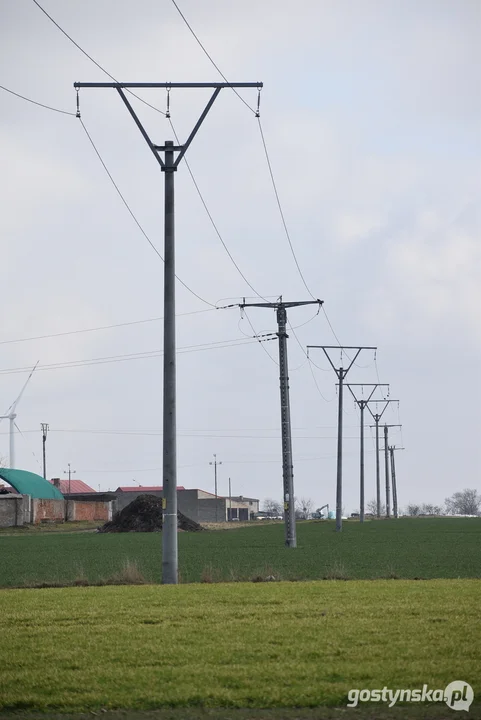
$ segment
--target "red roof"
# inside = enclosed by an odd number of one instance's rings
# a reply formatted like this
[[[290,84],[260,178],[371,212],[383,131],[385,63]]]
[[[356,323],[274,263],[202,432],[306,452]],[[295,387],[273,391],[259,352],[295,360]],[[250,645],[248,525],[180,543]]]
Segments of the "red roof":
[[[71,494],[80,493],[95,493],[96,491],[91,487],[81,480],[73,479],[69,481],[68,479],[61,479],[59,489],[62,494],[69,494],[69,491]],[[52,484],[54,482],[50,481]]]
[[[164,488],[161,486],[122,486],[117,488],[116,492],[161,492]],[[177,486],[177,490],[185,490],[185,487],[181,486]]]

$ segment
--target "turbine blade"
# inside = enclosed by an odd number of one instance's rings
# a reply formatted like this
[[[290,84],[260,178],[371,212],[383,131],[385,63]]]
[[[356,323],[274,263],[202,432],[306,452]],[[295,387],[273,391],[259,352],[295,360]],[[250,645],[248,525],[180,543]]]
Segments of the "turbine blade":
[[[19,402],[29,382],[39,363],[38,360],[30,373],[23,387],[18,396],[14,402],[10,407],[5,414],[7,416],[14,413],[17,405]]]

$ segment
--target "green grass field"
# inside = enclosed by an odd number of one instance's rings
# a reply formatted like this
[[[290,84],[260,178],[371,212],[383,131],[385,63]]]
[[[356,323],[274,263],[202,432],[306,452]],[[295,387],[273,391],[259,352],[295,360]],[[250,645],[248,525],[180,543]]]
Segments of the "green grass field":
[[[20,711],[25,718],[29,711],[79,711],[118,708],[148,709],[160,706],[247,708],[341,706],[345,706],[350,688],[419,688],[425,683],[432,688],[444,688],[451,680],[462,679],[474,686],[475,696],[481,691],[481,615],[479,611],[479,580],[397,581],[380,581],[236,584],[7,590],[0,591],[0,613],[2,620],[0,710]]]
[[[335,533],[333,523],[311,522],[298,524],[298,549],[286,549],[283,544],[284,533],[283,524],[257,525],[235,530],[198,533],[179,533],[179,562],[181,582],[244,580],[271,575],[284,580],[312,580],[326,578],[367,579],[384,578],[481,578],[481,519],[405,519],[394,521],[346,522],[342,533]],[[22,586],[37,583],[70,583],[80,576],[91,582],[99,582],[120,571],[127,561],[135,563],[147,582],[159,582],[161,566],[161,534],[117,534],[34,532],[26,530],[20,535],[0,535],[0,587]]]

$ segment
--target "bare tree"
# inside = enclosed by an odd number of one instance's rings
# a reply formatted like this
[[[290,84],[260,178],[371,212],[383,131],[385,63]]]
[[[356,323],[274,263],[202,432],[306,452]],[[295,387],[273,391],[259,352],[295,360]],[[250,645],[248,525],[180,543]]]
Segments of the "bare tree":
[[[411,503],[407,506],[406,510],[406,514],[413,517],[418,516],[421,514],[421,506],[417,504],[413,503]]]
[[[367,502],[366,506],[367,512],[373,515],[377,515],[377,500],[373,499]],[[380,512],[381,516],[386,514],[386,506],[382,503],[381,504]]]
[[[474,489],[465,489],[462,491],[457,492],[445,500],[447,514],[474,515],[479,515],[481,506],[481,495]]]
[[[302,498],[299,500],[295,497],[295,515],[296,519],[303,520],[307,520],[312,513],[314,504],[311,498]]]
[[[270,498],[268,498],[263,501],[263,507],[264,511],[274,516],[278,516],[283,514],[283,508],[282,503],[277,501]]]
[[[444,514],[443,513],[442,508],[439,506],[428,503],[423,503],[420,509],[420,514],[425,515],[434,515],[432,516]]]

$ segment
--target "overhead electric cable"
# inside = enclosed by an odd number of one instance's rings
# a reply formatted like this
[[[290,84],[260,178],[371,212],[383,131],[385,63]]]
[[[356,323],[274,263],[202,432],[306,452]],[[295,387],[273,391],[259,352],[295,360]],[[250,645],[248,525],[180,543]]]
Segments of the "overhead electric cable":
[[[61,362],[38,366],[36,371],[78,367],[127,361],[129,360],[146,359],[163,356],[163,351],[149,351],[138,353],[133,353],[122,355],[108,356],[83,360]],[[178,347],[178,353],[181,354],[234,347],[240,345],[250,345],[260,341],[256,339],[236,339],[229,341],[219,341],[215,343],[204,343],[197,345]],[[31,370],[31,366],[23,366],[25,367],[0,369],[0,375],[23,373],[27,372]],[[266,343],[269,339],[264,340]]]
[[[186,25],[201,48],[212,64],[227,84],[230,84],[226,77],[222,72],[206,49],[193,29],[187,20],[176,1],[172,0],[173,4]],[[234,87],[231,87],[232,90],[248,109],[255,115],[256,111],[249,105]]]
[[[90,55],[69,35],[39,3],[38,0],[32,0],[35,4],[42,12],[60,31],[67,39],[95,65],[105,74],[115,82],[120,82],[112,75]],[[130,89],[126,88],[127,92],[147,106],[159,113],[165,116],[167,114],[149,103],[142,98],[131,91]]]
[[[0,84],[0,89],[1,89],[9,93],[30,103],[52,111],[62,114],[69,115],[75,117],[75,113],[59,109],[39,102],[31,99],[12,90]]]
[[[267,300],[254,288],[240,268],[229,249],[222,235],[219,230],[209,209],[189,164],[186,157],[184,155],[184,161],[192,181],[203,206],[215,232],[228,256],[236,269],[240,275],[253,292],[260,298],[267,302]],[[170,124],[176,140],[179,145],[180,142],[171,119],[169,119]]]
[[[95,152],[110,180],[126,208],[146,240],[162,262],[164,262],[164,258],[150,239],[133,212],[112,176],[85,125],[82,119],[79,118],[82,126]],[[177,275],[175,275],[176,279],[193,295],[204,303],[213,308],[217,307],[214,304],[206,300],[194,291]]]
[[[124,322],[91,328],[81,329],[74,330],[36,336],[0,341],[0,345],[19,343],[59,337],[85,333],[94,332],[117,328],[137,325],[160,321],[164,319],[163,316],[140,320]],[[203,313],[210,312],[216,309],[225,309],[223,308],[215,307],[199,310],[176,314],[176,317],[188,316]]]

